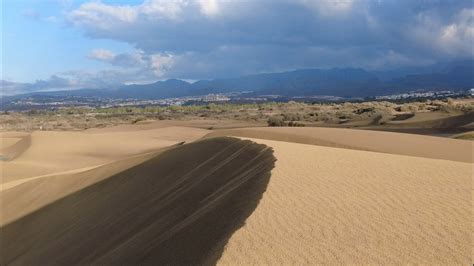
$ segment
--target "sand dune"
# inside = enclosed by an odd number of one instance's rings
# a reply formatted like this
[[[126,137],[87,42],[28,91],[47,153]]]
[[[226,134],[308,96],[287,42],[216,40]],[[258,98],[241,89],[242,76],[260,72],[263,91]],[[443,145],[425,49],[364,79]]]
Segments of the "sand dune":
[[[31,143],[31,135],[27,133],[12,132],[5,133],[0,134],[0,155],[1,161],[10,161],[21,155],[25,151],[30,147]]]
[[[472,164],[458,162],[318,146],[266,140],[252,140],[272,147],[277,161],[267,189],[257,208],[247,220],[245,225],[231,237],[219,262],[224,265],[312,265],[320,263],[327,264],[471,264],[472,207],[471,203]]]
[[[183,127],[189,128],[210,129],[224,129],[237,128],[248,127],[261,126],[266,123],[251,121],[234,120],[228,119],[223,120],[221,119],[196,119],[192,120],[173,120],[141,121],[135,124],[127,124],[114,126],[103,128],[92,128],[83,132],[93,133],[100,132],[100,133],[111,132],[121,132],[128,131],[145,130],[161,128],[172,127],[178,128]]]
[[[145,162],[70,195],[5,226],[0,230],[1,248],[0,265],[69,265],[73,264],[120,265],[207,264],[215,262],[219,257],[223,247],[233,231],[240,227],[256,206],[266,186],[274,160],[271,149],[255,143],[229,138],[215,138],[184,145],[168,150]]]
[[[207,135],[208,137],[219,136],[234,136],[282,141],[331,147],[381,152],[385,153],[405,155],[428,158],[449,160],[463,162],[473,162],[473,143],[468,141],[418,135],[387,132],[364,130],[332,128],[321,128],[317,127],[307,128],[293,128],[285,127],[277,128],[261,127],[259,128],[252,128],[225,130],[218,130]]]
[[[401,119],[397,121],[396,119],[389,122],[387,123],[392,124],[412,124],[425,122],[429,122],[442,120],[452,118],[461,117],[465,117],[469,115],[464,115],[461,113],[457,113],[453,114],[445,112],[437,111],[433,111],[431,112],[418,112],[414,113],[410,116],[409,117],[408,115],[406,119]]]
[[[463,114],[455,115],[446,113],[436,112],[432,112],[428,113],[417,113],[412,117],[405,120],[397,121],[391,121],[387,123],[387,127],[393,126],[398,127],[417,128],[440,129],[453,129],[465,127],[471,127],[470,123],[474,120],[474,113]]]
[[[38,176],[12,181],[2,185],[0,193],[1,210],[0,222],[0,226],[7,224],[70,194],[92,185],[104,179],[119,173],[148,160],[156,156],[160,153],[172,147],[160,149],[159,151],[139,155],[95,167],[82,168],[60,173],[42,176]]]
[[[470,264],[472,251],[473,187],[472,141],[374,131],[328,128],[247,128],[210,131],[196,128],[168,127],[148,128],[155,126],[148,124],[137,129],[116,127],[107,131],[97,130],[71,134],[33,132],[31,146],[19,157],[3,164],[18,172],[22,162],[28,166],[28,174],[10,175],[0,196],[2,204],[1,265],[114,264],[186,264],[265,265],[362,264]],[[34,175],[33,160],[37,161],[47,176]],[[170,147],[180,141],[193,141],[205,135],[206,139],[189,144]],[[243,141],[220,136],[237,136],[251,139]],[[43,148],[47,156],[41,158]]]
[[[15,137],[1,137],[0,140],[0,152],[4,149],[9,147],[13,145],[20,140],[21,140],[21,138]]]
[[[105,132],[97,131],[93,133],[79,132],[57,132],[51,131],[47,132],[39,131],[31,133],[31,145],[24,150],[20,156],[8,162],[0,162],[0,166],[3,174],[2,179],[2,183],[10,182],[15,180],[83,168],[95,166],[126,158],[130,156],[152,151],[184,141],[188,142],[199,138],[208,133],[205,129],[189,128],[169,127],[146,130],[132,130],[120,132]]]

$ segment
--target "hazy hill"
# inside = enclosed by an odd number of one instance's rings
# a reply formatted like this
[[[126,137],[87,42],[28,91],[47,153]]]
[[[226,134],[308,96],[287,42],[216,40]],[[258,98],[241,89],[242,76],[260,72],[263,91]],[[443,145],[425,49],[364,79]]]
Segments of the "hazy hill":
[[[84,89],[72,91],[50,92],[42,92],[38,94],[66,96],[90,96],[99,97],[153,99],[199,95],[216,93],[251,91],[258,95],[277,94],[287,96],[320,95],[327,95],[351,97],[361,97],[391,94],[423,89],[436,90],[462,90],[474,87],[474,60],[467,60],[416,68],[409,68],[386,71],[368,71],[358,68],[306,69],[277,73],[258,74],[232,78],[208,80],[202,80],[192,83],[176,79],[171,79],[148,84],[140,84],[126,85],[111,89]]]
[[[276,94],[288,96],[311,95],[360,96],[371,96],[403,92],[418,89],[465,89],[474,87],[474,66],[473,61],[461,61],[448,64],[438,64],[433,66],[407,70],[415,74],[406,74],[387,80],[383,80],[374,73],[358,68],[310,69],[306,69],[287,72],[258,74],[233,78],[209,80],[202,80],[191,84],[183,81],[175,80],[168,80],[145,85],[133,85],[125,86],[119,89],[117,95],[122,98],[127,96],[137,98],[160,98],[224,92],[252,91],[258,94]]]

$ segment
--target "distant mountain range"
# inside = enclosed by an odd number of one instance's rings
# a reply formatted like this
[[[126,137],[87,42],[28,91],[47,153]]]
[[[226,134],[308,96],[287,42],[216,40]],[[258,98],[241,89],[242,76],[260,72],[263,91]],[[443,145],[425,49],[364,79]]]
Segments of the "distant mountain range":
[[[66,96],[80,96],[120,98],[155,99],[188,96],[203,95],[211,93],[220,93],[250,91],[256,95],[308,96],[313,95],[328,95],[346,97],[363,97],[392,94],[418,90],[462,90],[474,88],[474,60],[465,60],[423,67],[416,67],[385,71],[368,71],[358,68],[306,69],[277,73],[258,74],[232,78],[208,80],[202,80],[192,83],[180,80],[174,79],[141,85],[126,85],[112,89],[83,89],[70,91],[38,92],[29,94],[36,94]]]

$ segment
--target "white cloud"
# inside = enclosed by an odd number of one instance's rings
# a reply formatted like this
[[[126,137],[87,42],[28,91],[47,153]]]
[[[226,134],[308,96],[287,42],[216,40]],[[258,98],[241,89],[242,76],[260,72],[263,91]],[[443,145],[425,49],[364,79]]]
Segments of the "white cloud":
[[[100,2],[88,2],[81,5],[78,9],[74,10],[70,13],[69,18],[72,23],[76,25],[84,25],[93,27],[97,27],[103,29],[109,29],[113,28],[116,23],[131,23],[136,20],[138,15],[137,8],[133,6],[124,5],[122,6],[114,6],[105,4],[99,1]]]
[[[124,53],[116,54],[110,50],[102,49],[94,49],[89,53],[88,58],[104,62],[111,64],[115,66],[124,67],[143,67],[146,63],[147,59],[142,50],[136,50],[130,53]]]
[[[410,38],[418,42],[423,47],[428,50],[432,50],[443,55],[458,57],[456,56],[474,56],[474,9],[463,9],[453,15],[452,18],[443,20],[439,15],[427,12],[421,13],[417,16],[416,24],[411,28],[407,30]]]
[[[201,13],[207,16],[211,17],[217,15],[219,12],[219,4],[217,0],[199,0],[200,9]]]
[[[179,18],[184,9],[188,6],[190,2],[186,0],[147,0],[139,5],[113,5],[105,4],[99,1],[93,2],[87,2],[83,4],[77,9],[69,13],[68,20],[76,26],[83,26],[102,29],[103,30],[109,30],[134,23],[141,19],[147,20],[166,19],[174,20]]]
[[[127,69],[131,69],[132,68],[144,74],[148,77],[160,78],[166,75],[172,69],[175,64],[177,57],[170,54],[159,53],[155,54],[147,55],[141,50],[136,50],[130,53],[125,53],[115,54],[114,52],[104,49],[94,49],[89,53],[88,58],[104,62],[109,64]]]
[[[454,22],[442,27],[439,34],[439,40],[441,48],[448,53],[453,54],[462,54],[469,53],[474,56],[474,9],[464,9],[458,13]]]
[[[88,56],[89,58],[104,61],[109,61],[113,60],[116,56],[112,51],[104,49],[95,49],[91,51],[91,52]]]
[[[174,57],[172,55],[153,54],[150,58],[150,66],[152,70],[156,77],[161,77],[165,76],[166,72],[170,71],[174,65],[175,61]]]
[[[183,10],[188,4],[188,2],[183,0],[147,0],[141,5],[137,7],[138,12],[142,15],[144,15],[150,18],[162,18],[175,19],[179,17]]]

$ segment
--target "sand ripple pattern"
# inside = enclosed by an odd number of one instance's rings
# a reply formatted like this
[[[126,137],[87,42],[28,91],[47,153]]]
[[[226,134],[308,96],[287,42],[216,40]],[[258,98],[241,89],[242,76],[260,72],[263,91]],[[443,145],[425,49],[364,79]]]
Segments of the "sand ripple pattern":
[[[472,207],[471,203],[472,164],[442,160],[317,146],[267,140],[252,140],[272,147],[277,161],[267,189],[257,208],[247,220],[245,225],[232,236],[219,263],[225,265],[309,265],[320,264],[405,264],[410,263],[431,264],[471,264]]]

